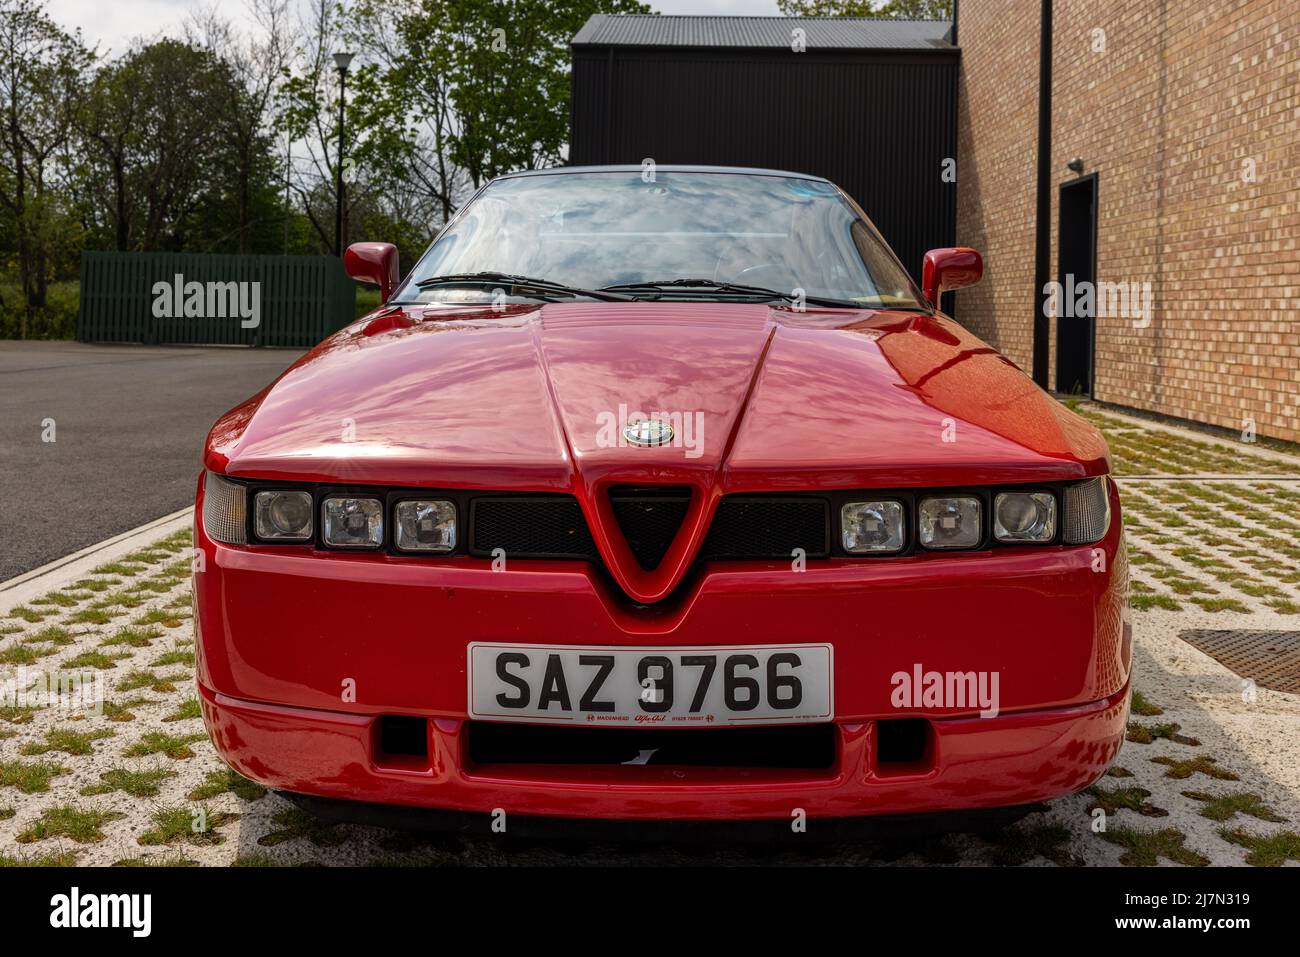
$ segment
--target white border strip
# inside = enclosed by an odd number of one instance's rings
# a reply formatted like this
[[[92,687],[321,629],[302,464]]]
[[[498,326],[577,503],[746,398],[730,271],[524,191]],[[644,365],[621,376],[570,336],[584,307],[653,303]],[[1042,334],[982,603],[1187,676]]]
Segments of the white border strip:
[[[167,536],[190,524],[193,507],[190,506],[41,566],[0,584],[0,611],[4,613],[34,598],[61,587],[66,583],[85,576],[91,569]]]

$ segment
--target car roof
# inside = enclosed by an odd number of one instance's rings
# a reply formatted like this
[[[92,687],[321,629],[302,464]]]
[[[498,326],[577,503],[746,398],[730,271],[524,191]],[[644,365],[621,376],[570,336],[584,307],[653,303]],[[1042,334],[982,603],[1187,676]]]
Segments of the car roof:
[[[825,178],[804,173],[760,168],[734,167],[684,164],[655,164],[656,171],[754,175],[792,178],[829,183]],[[530,176],[601,172],[641,172],[644,165],[636,164],[620,165],[568,166],[518,171],[501,175],[495,179],[503,179]]]

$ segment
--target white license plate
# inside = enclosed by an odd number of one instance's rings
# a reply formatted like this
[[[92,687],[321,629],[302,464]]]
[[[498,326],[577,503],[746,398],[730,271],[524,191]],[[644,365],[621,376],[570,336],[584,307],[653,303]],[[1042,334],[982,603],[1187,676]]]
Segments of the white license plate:
[[[674,727],[796,723],[833,720],[833,648],[828,644],[697,647],[619,647],[533,644],[525,645],[474,642],[468,646],[469,714],[470,718],[579,725]]]

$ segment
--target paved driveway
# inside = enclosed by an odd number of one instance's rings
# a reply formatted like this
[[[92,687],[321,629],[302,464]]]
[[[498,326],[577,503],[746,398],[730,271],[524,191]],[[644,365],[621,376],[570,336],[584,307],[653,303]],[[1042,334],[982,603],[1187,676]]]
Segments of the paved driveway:
[[[301,351],[230,348],[109,346],[61,342],[0,342],[0,582],[180,508],[192,500],[203,438],[217,416],[270,383]],[[42,422],[54,419],[56,442],[42,442]]]

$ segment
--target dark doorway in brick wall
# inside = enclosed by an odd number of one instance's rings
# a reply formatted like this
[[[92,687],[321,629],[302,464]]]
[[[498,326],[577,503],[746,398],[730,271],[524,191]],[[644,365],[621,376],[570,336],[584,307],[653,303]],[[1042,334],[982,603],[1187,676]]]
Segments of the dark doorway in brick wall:
[[[1062,185],[1060,189],[1058,278],[1070,298],[1069,290],[1078,289],[1083,282],[1096,284],[1097,176],[1093,174]],[[1071,315],[1063,310],[1057,321],[1056,356],[1056,390],[1060,393],[1092,396],[1095,332],[1095,314]]]

